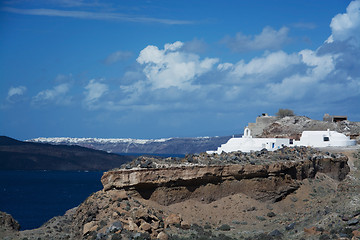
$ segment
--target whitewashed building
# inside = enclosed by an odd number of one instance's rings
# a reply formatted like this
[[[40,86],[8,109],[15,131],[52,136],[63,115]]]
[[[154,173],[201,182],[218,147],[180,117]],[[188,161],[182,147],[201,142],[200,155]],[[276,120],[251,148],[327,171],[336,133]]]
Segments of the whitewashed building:
[[[349,138],[349,137],[335,131],[303,131],[302,135],[299,141],[294,141],[293,139],[283,138],[252,138],[250,129],[247,126],[244,131],[244,135],[240,138],[234,138],[229,139],[227,143],[223,144],[215,151],[207,151],[208,154],[216,153],[219,154],[223,152],[229,152],[240,151],[244,152],[257,151],[264,149],[266,149],[269,151],[273,151],[281,148],[285,146],[291,147],[292,146],[309,146],[313,147],[346,146],[351,146],[356,145],[356,141]]]
[[[350,140],[350,137],[344,135],[344,134],[334,131],[326,130],[328,131],[304,131],[301,136],[300,141],[294,141],[294,144],[298,146],[324,147],[331,147],[329,146],[338,147],[351,146],[356,145],[356,141],[354,140]]]

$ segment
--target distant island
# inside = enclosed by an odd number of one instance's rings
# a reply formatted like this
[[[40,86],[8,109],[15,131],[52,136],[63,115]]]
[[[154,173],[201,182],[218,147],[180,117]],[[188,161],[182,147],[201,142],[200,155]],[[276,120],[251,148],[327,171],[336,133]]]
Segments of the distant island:
[[[27,140],[28,142],[57,144],[66,145],[76,145],[99,150],[103,150],[109,152],[123,154],[121,153],[154,154],[189,154],[200,153],[211,150],[216,150],[220,145],[225,143],[232,137],[241,137],[244,130],[240,127],[237,132],[242,134],[236,134],[232,136],[199,137],[187,138],[146,139],[114,138],[78,138],[64,137],[42,138],[36,138]],[[348,121],[346,116],[331,116],[325,113],[323,121],[311,119],[305,116],[296,116],[292,111],[285,109],[280,109],[276,116],[270,116],[265,113],[257,117],[255,123],[249,123],[248,126],[253,136],[260,138],[287,138],[299,140],[303,131],[324,131],[328,130],[342,133],[360,143],[360,122]]]
[[[55,145],[42,143],[35,143],[19,141],[9,137],[4,136],[0,136],[0,170],[55,170],[70,171],[74,170],[85,171],[102,171],[117,167],[126,162],[130,161],[134,158],[130,156],[124,156],[116,154],[108,153],[104,151],[96,150],[78,146]]]
[[[120,138],[78,138],[64,137],[42,138],[38,138],[27,140],[28,142],[45,143],[67,145],[76,145],[114,153],[123,153],[130,154],[134,153],[139,154],[178,154],[183,155],[188,154],[205,152],[206,150],[213,149],[229,140],[232,136],[215,136],[213,137],[198,137],[178,138],[178,137],[162,139],[142,139]]]

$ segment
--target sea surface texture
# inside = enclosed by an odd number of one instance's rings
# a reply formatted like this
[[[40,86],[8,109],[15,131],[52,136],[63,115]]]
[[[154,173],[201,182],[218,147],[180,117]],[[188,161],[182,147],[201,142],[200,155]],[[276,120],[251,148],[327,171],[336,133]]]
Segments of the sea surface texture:
[[[55,216],[62,215],[68,210],[79,205],[92,193],[102,189],[100,180],[103,172],[75,172],[53,171],[0,171],[0,211],[6,212],[12,215],[21,225],[21,230],[37,228],[50,219]]]

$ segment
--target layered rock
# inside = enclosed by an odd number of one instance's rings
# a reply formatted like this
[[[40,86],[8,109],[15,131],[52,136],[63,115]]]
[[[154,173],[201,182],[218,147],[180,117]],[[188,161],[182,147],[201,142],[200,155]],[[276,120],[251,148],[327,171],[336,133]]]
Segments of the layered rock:
[[[174,158],[161,159],[141,157],[117,169],[106,172],[102,178],[104,189],[93,194],[77,207],[66,212],[64,216],[55,217],[38,229],[20,232],[8,231],[4,233],[0,232],[0,238],[5,236],[11,239],[38,239],[38,237],[50,239],[177,239],[181,236],[185,239],[243,239],[247,237],[254,239],[272,239],[273,236],[284,235],[284,239],[299,239],[310,234],[326,234],[325,227],[319,223],[339,222],[343,221],[346,227],[332,229],[339,237],[350,225],[352,230],[356,229],[358,215],[357,211],[358,195],[349,185],[354,184],[354,177],[346,177],[349,171],[347,163],[348,158],[342,154],[323,152],[304,147],[286,148],[273,152],[262,151],[250,153],[204,154],[189,155],[182,159]],[[353,199],[348,199],[349,193],[353,194]],[[186,238],[186,237],[202,236],[198,238]],[[317,231],[309,233],[308,229]],[[320,216],[324,221],[319,222]],[[346,201],[353,203],[346,205]],[[336,191],[340,187],[341,192]]]
[[[156,159],[149,160],[143,158],[142,161],[147,163],[144,168],[116,169],[111,171],[105,172],[101,180],[105,191],[113,189],[125,189],[140,194],[143,198],[153,200],[163,205],[167,205],[193,198],[208,202],[236,193],[244,193],[255,199],[264,201],[269,200],[274,202],[282,199],[290,193],[295,191],[299,186],[299,181],[308,178],[313,178],[317,172],[327,173],[330,177],[339,180],[344,179],[349,170],[347,163],[347,159],[344,155],[324,154],[308,154],[301,157],[300,152],[304,152],[304,148],[298,148],[294,149],[287,149],[294,154],[286,154],[286,159],[280,159],[281,151],[273,153],[265,152],[268,159],[260,162],[241,162],[241,157],[239,162],[235,164],[217,165],[211,165],[191,164],[187,162],[180,162],[180,164],[164,167],[164,162],[156,162]],[[203,158],[207,158],[212,156],[202,154]],[[225,156],[231,156],[231,154],[225,154]],[[144,166],[141,162],[139,166]],[[154,168],[147,168],[150,166]]]

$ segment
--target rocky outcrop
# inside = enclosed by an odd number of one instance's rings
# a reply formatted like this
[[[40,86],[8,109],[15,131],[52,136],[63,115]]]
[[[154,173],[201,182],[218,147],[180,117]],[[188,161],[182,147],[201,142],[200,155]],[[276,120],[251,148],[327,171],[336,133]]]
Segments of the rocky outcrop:
[[[328,129],[339,132],[351,137],[353,139],[359,139],[360,133],[360,122],[343,121],[337,122],[330,122],[315,120],[309,118],[304,116],[286,116],[288,117],[281,118],[275,121],[271,122],[265,126],[263,126],[262,132],[255,137],[284,137],[296,139],[300,139],[301,133],[304,131],[325,131]]]
[[[110,190],[105,192],[101,191],[95,193],[90,196],[78,207],[72,212],[73,222],[71,232],[74,234],[70,237],[74,239],[157,239],[159,235],[166,235],[164,232],[164,222],[165,216],[160,212],[143,204],[131,196],[124,190]]]
[[[225,154],[194,154],[181,158],[157,158],[141,157],[116,169],[104,173],[102,180],[105,189],[92,194],[79,206],[68,211],[62,216],[55,217],[37,229],[18,232],[14,231],[0,232],[0,238],[17,239],[83,239],[239,239],[279,239],[275,236],[283,236],[283,239],[299,239],[318,234],[324,235],[332,230],[334,239],[351,233],[355,236],[359,223],[358,219],[360,215],[358,193],[359,179],[358,175],[347,176],[349,169],[346,156],[338,153],[321,152],[312,148],[297,147],[282,149],[274,152],[262,151],[247,153],[238,152]],[[330,226],[329,222],[338,223]]]
[[[279,201],[299,187],[299,181],[308,178],[313,178],[317,172],[327,173],[330,177],[339,180],[344,179],[349,170],[347,163],[347,159],[344,155],[324,154],[315,153],[311,155],[306,155],[307,158],[301,157],[300,153],[304,152],[304,148],[296,148],[294,149],[286,149],[293,154],[285,154],[288,159],[292,158],[292,161],[280,159],[281,151],[263,153],[269,158],[260,162],[254,162],[248,163],[239,161],[237,164],[215,165],[205,165],[185,163],[164,167],[164,162],[156,162],[156,159],[152,159],[151,166],[156,166],[153,168],[142,168],[118,169],[105,172],[101,180],[105,191],[113,189],[123,189],[140,194],[143,198],[152,200],[164,205],[167,205],[186,200],[192,198],[207,202],[211,202],[223,197],[236,193],[244,193],[255,199],[265,201],[269,200],[273,202]],[[149,166],[150,159],[143,159],[141,160],[149,163],[144,166]],[[212,157],[206,154],[202,154],[203,158]],[[230,155],[230,156],[235,154],[222,154],[223,158]]]
[[[11,215],[4,212],[0,212],[0,227],[1,231],[16,231],[20,230],[20,226],[19,224]]]

